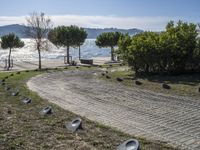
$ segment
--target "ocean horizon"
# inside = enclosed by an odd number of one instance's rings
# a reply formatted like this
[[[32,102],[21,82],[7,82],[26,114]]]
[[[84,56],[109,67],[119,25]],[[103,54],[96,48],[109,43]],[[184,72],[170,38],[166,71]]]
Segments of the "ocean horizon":
[[[15,61],[38,61],[38,53],[36,49],[35,48],[33,39],[22,38],[21,40],[24,41],[25,45],[23,48],[17,48],[12,50],[12,52],[11,56],[14,62]],[[85,43],[81,46],[81,58],[86,58],[105,57],[109,57],[110,55],[110,49],[108,48],[100,48],[96,46],[95,41],[97,39],[86,39]],[[61,47],[59,48],[49,42],[47,47],[48,51],[44,50],[42,50],[41,54],[42,60],[63,60],[63,57],[66,56],[66,47]],[[74,48],[70,47],[70,57],[71,55],[73,60],[77,60],[78,59],[78,55],[79,53],[78,48]],[[8,58],[8,49],[4,50],[5,49],[0,49],[0,61],[3,61]]]

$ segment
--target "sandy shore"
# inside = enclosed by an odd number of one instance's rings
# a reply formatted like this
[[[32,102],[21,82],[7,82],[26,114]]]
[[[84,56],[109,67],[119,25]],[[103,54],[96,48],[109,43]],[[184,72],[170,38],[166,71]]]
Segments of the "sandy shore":
[[[12,70],[9,71],[13,71],[30,70],[37,69],[38,67],[38,61],[29,61],[31,62],[25,61],[21,61],[17,62],[14,62],[14,64]],[[47,68],[64,67],[68,65],[66,64],[64,64],[64,60],[42,60],[42,66],[43,68]],[[96,58],[92,58],[94,62],[95,65],[101,65],[109,61],[110,59],[110,57],[94,57]],[[0,62],[0,71],[7,71],[4,68],[5,64],[4,62]],[[78,62],[77,60],[78,64],[80,64],[79,61]]]

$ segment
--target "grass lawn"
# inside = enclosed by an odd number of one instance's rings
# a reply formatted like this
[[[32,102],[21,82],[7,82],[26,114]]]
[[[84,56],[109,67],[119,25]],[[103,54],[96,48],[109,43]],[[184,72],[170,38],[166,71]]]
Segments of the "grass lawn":
[[[157,92],[170,94],[174,95],[189,96],[199,97],[200,95],[200,91],[199,93],[198,89],[200,86],[200,78],[199,74],[188,75],[170,76],[161,76],[157,75],[147,76],[136,77],[133,71],[130,69],[126,71],[117,71],[111,72],[111,70],[116,68],[117,67],[108,68],[108,73],[107,75],[111,77],[111,79],[107,79],[106,76],[100,76],[101,79],[104,79],[108,81],[115,82],[119,82],[115,79],[117,78],[121,78],[124,80],[120,83],[127,86],[139,88],[153,91]],[[162,83],[167,83],[169,86],[170,84],[171,89],[167,90],[162,88]],[[140,85],[136,85],[135,82],[137,80],[142,82],[142,84]]]
[[[6,84],[15,89],[19,90],[19,93],[32,98],[32,103],[28,104],[24,104],[20,99],[20,95],[18,96],[11,96],[10,92],[6,91],[4,86],[0,85],[0,149],[4,150],[6,149],[10,150],[19,149],[21,150],[26,149],[49,149],[82,150],[91,150],[95,149],[102,150],[115,150],[118,145],[123,141],[130,138],[135,138],[132,136],[128,135],[109,127],[104,126],[100,124],[90,121],[83,117],[83,130],[79,130],[75,133],[71,133],[65,128],[65,123],[70,121],[78,115],[72,113],[57,106],[41,98],[35,93],[28,90],[26,86],[26,82],[32,77],[47,71],[24,71],[19,73],[0,73],[0,80],[8,76],[8,79],[6,79]],[[141,150],[176,150],[173,148],[160,141],[150,141],[142,138],[138,138],[141,145]],[[39,113],[45,106],[52,106],[53,110],[53,114],[49,115],[42,115]],[[48,72],[62,71],[67,69],[55,69]],[[95,69],[93,68],[81,67],[80,69]],[[76,69],[73,67],[68,67],[68,69]],[[118,72],[116,76],[120,75]]]

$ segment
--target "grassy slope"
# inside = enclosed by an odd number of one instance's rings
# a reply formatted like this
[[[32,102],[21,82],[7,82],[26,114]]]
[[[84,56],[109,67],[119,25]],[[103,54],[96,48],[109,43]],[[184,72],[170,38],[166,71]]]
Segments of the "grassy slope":
[[[113,69],[113,67],[108,69],[108,74],[111,78],[112,79],[106,79],[106,77],[104,76],[99,77],[102,79],[108,80],[112,82],[119,82],[115,80],[118,77],[122,78],[125,80],[121,83],[123,84],[131,87],[135,87],[143,89],[151,90],[152,91],[170,94],[172,94],[184,96],[191,96],[198,97],[200,96],[200,92],[198,92],[199,85],[200,81],[200,76],[197,74],[193,75],[189,75],[171,76],[151,76],[135,77],[134,73],[135,72],[131,70],[125,71],[120,71],[110,72],[109,70],[112,69]],[[168,90],[164,89],[161,87],[162,83],[166,83],[170,85],[172,89]],[[136,80],[138,80],[142,82],[143,84],[138,86],[133,82]]]
[[[51,103],[46,100],[40,98],[37,94],[32,92],[27,89],[26,85],[26,81],[32,77],[43,72],[29,71],[31,72],[22,72],[19,74],[14,73],[14,76],[10,76],[6,81],[9,85],[18,89],[24,95],[31,97],[34,101],[30,104],[26,105],[21,102],[18,95],[17,97],[10,96],[10,92],[6,92],[3,86],[0,86],[0,149],[21,149],[19,150],[28,149],[60,149],[75,150],[73,149],[82,150],[98,149],[101,150],[114,150],[118,144],[125,140],[129,138],[134,138],[134,137],[120,132],[114,129],[99,124],[88,120],[85,118],[83,118],[83,126],[84,130],[79,130],[77,133],[73,134],[67,131],[65,127],[65,123],[70,121],[73,118],[78,116],[61,108]],[[141,150],[172,150],[174,149],[158,141],[150,141],[140,138],[139,139],[141,146]],[[42,108],[49,105],[53,107],[53,114],[51,115],[43,116],[39,113]],[[0,79],[11,74],[12,73],[0,73]]]

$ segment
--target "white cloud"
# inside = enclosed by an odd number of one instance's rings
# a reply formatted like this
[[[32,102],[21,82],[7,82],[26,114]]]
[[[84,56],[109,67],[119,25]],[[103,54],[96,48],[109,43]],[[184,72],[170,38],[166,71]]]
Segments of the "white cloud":
[[[157,31],[163,30],[166,24],[169,20],[177,20],[177,18],[175,17],[128,17],[108,16],[90,16],[72,15],[53,15],[49,17],[53,20],[54,26],[63,25],[76,25],[84,27],[106,28],[108,27],[121,28],[127,29],[130,28],[140,28],[138,29]],[[25,16],[21,16],[17,17],[16,16],[12,17],[5,17],[7,16],[1,17],[0,15],[0,25],[17,24],[22,24],[26,23]]]
[[[0,16],[0,24],[1,26],[5,25],[14,24],[20,24],[24,23],[24,18],[26,17],[20,16],[21,17],[17,17],[13,16],[13,17],[8,16],[10,17],[4,16]]]

